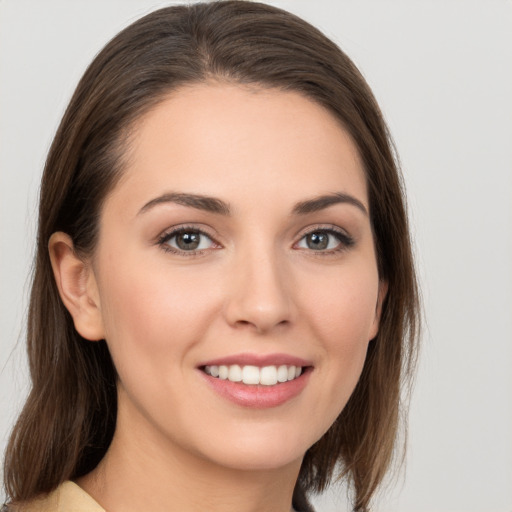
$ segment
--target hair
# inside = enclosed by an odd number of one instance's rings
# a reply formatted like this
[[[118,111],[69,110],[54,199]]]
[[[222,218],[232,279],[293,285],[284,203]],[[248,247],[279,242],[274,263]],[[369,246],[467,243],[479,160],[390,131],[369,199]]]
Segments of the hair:
[[[130,132],[138,119],[180,87],[213,80],[297,92],[327,109],[350,134],[360,153],[366,176],[370,214],[380,278],[389,284],[377,337],[370,342],[362,374],[348,403],[326,434],[305,453],[295,493],[321,492],[335,477],[347,478],[351,485],[354,511],[365,511],[393,461],[404,403],[401,389],[412,381],[419,327],[419,301],[409,233],[403,184],[391,138],[373,94],[355,65],[332,41],[302,19],[272,6],[246,1],[222,1],[162,8],[136,21],[113,38],[92,62],[81,79],[60,124],[48,154],[41,185],[36,258],[29,306],[27,336],[31,391],[10,437],[4,465],[4,483],[7,495],[13,502],[25,501],[52,490],[65,480],[78,478],[94,469],[109,447],[115,428],[117,407],[116,373],[105,341],[91,343],[80,336],[60,298],[53,275],[47,245],[52,232],[63,231],[71,237],[78,255],[89,255],[94,251],[102,205],[122,174]]]

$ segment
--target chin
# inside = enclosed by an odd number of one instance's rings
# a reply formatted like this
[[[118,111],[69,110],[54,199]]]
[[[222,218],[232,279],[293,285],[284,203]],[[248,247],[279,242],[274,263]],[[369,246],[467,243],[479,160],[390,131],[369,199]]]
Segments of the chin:
[[[248,427],[244,435],[233,436],[227,435],[217,442],[212,441],[202,452],[204,456],[219,466],[246,471],[270,471],[292,465],[300,465],[305,453],[309,448],[320,436],[305,436],[303,432],[292,432],[289,427],[274,428],[270,431],[256,428],[251,434]]]
[[[226,468],[249,472],[270,471],[278,470],[291,465],[300,465],[306,451],[289,450],[276,452],[275,450],[269,450],[264,452],[260,451],[244,450],[246,451],[229,454],[225,454],[221,457],[215,457],[214,462],[218,465]]]

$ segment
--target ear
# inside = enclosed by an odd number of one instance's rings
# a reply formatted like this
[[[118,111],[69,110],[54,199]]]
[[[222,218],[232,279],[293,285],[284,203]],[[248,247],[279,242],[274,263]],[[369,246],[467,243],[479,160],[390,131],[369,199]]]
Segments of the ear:
[[[384,280],[380,280],[379,285],[377,301],[374,320],[372,326],[370,334],[370,341],[377,336],[379,328],[382,310],[384,301],[387,295],[388,289],[388,282]]]
[[[83,338],[93,341],[99,340],[105,337],[100,305],[98,289],[95,277],[90,264],[77,256],[71,238],[63,232],[55,232],[50,238],[48,246],[53,272],[61,299],[72,317],[77,331]]]

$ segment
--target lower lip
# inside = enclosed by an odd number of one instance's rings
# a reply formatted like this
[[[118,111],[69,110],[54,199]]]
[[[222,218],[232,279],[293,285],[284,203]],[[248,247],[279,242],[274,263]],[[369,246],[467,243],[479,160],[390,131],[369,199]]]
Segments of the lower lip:
[[[304,372],[297,378],[291,381],[270,386],[260,385],[248,385],[238,382],[234,382],[213,377],[199,370],[211,388],[221,396],[238,405],[245,407],[261,409],[276,407],[282,405],[300,394],[307,384],[311,372],[311,368],[306,368]]]

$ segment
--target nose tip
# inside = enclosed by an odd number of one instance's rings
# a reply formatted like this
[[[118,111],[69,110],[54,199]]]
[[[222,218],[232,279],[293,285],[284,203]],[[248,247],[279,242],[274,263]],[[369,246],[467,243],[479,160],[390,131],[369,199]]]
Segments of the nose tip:
[[[258,311],[253,310],[252,313],[244,315],[239,319],[232,322],[234,326],[238,327],[251,329],[260,334],[270,331],[276,327],[288,324],[289,320],[285,318],[280,318],[271,311],[260,310]]]
[[[286,274],[282,268],[278,268],[277,262],[267,257],[263,262],[261,258],[257,263],[246,260],[236,270],[231,277],[231,291],[226,308],[226,317],[228,322],[232,327],[250,329],[260,334],[270,331],[278,327],[282,327],[290,323],[292,319],[292,307],[290,295],[286,280]]]

